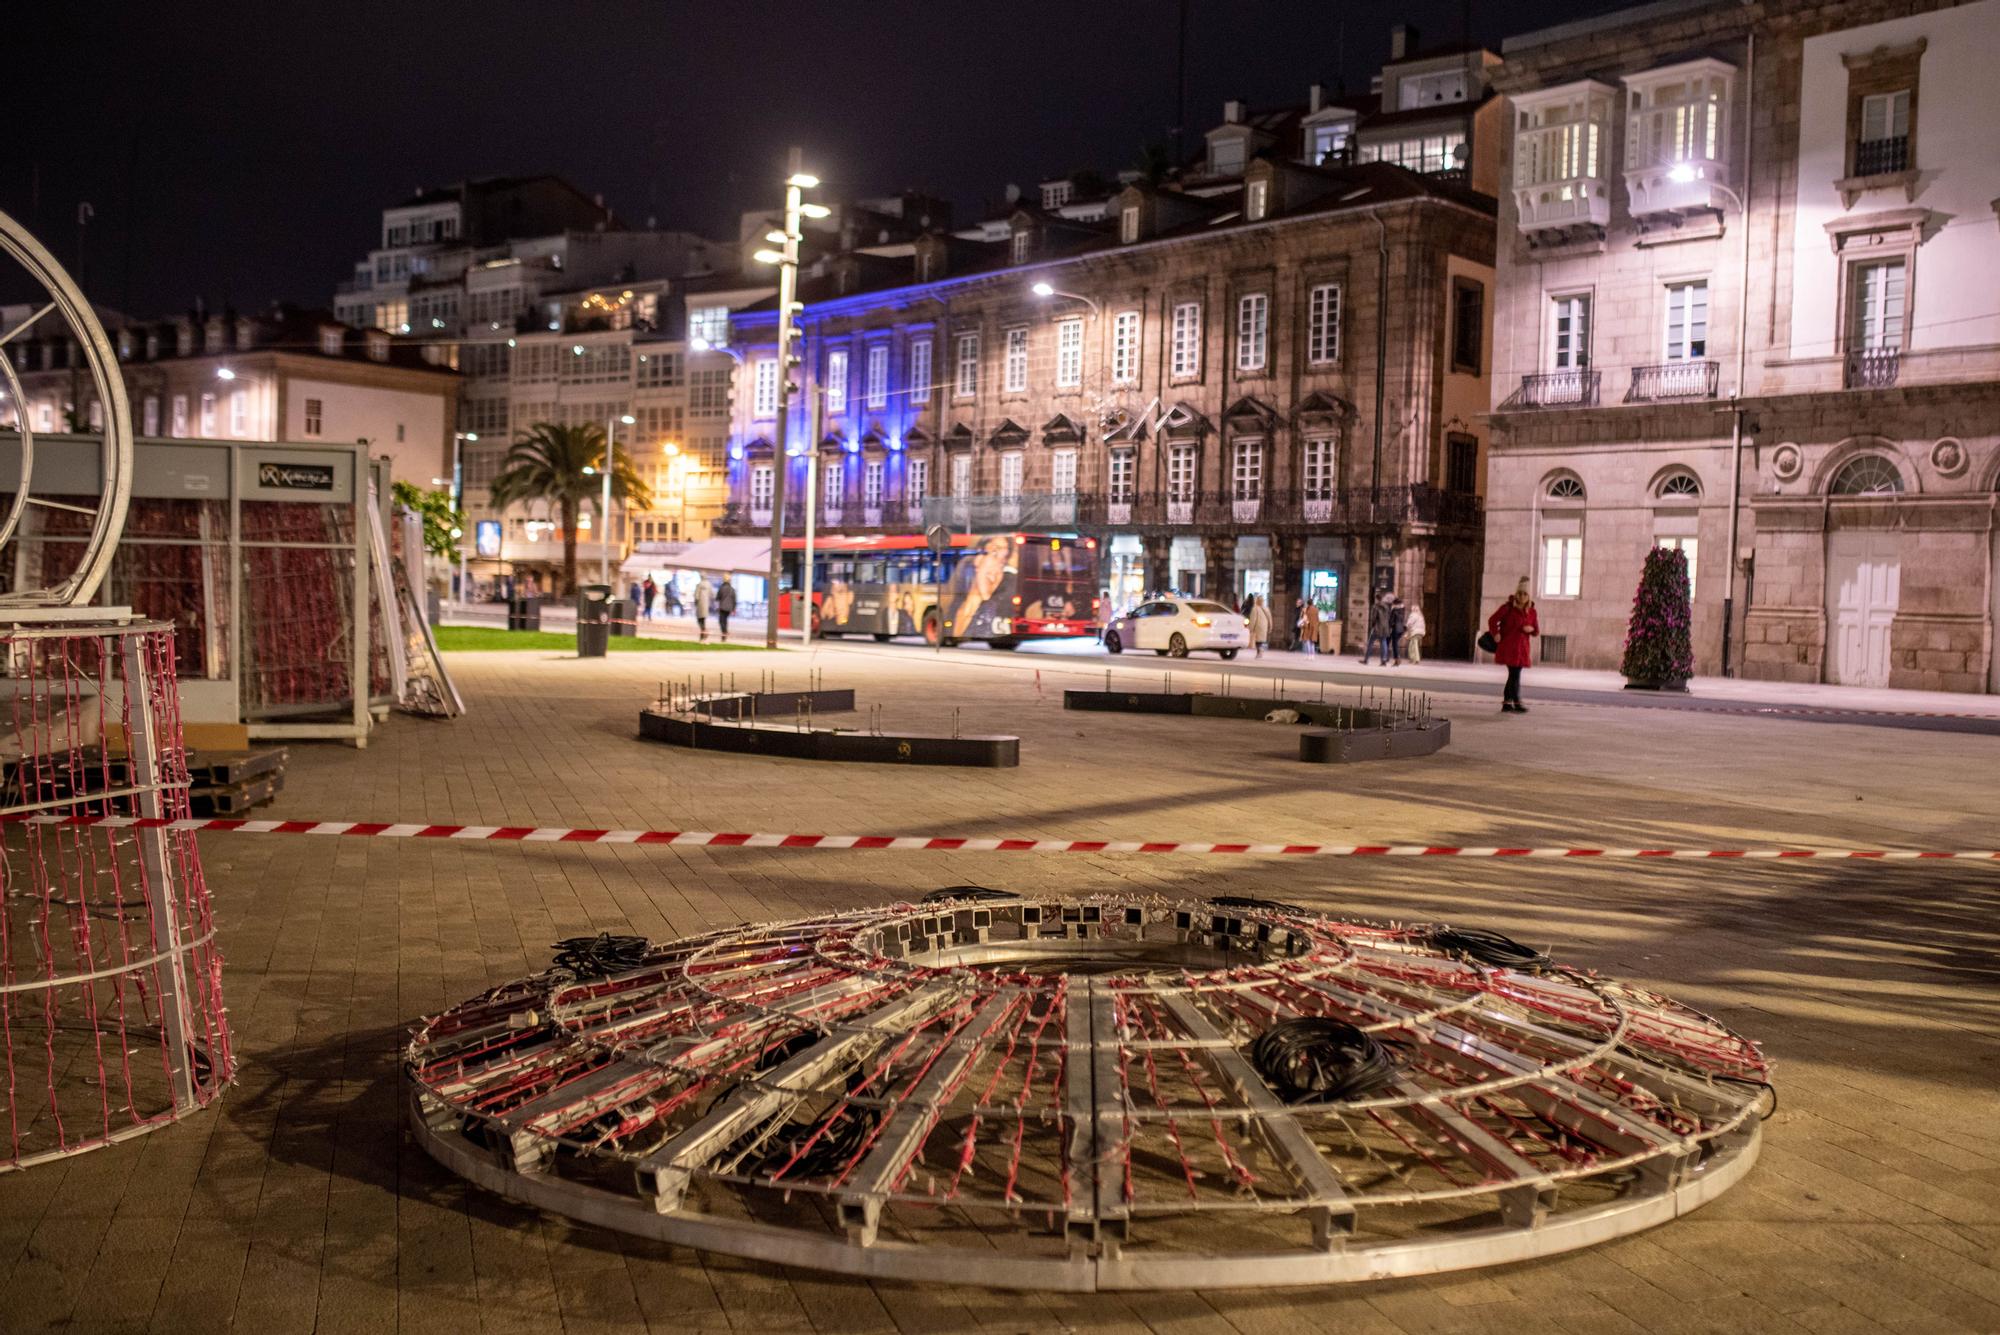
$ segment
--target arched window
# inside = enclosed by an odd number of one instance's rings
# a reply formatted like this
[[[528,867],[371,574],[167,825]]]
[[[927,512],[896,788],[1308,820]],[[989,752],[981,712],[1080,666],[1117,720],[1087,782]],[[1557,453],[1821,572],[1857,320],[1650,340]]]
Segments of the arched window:
[[[1542,513],[1538,519],[1541,553],[1540,596],[1548,598],[1572,598],[1580,596],[1584,545],[1584,515],[1585,489],[1580,480],[1572,475],[1560,474],[1550,479],[1544,486]]]
[[[1865,454],[1855,458],[1842,466],[1835,476],[1829,490],[1830,494],[1847,496],[1901,493],[1904,489],[1901,474],[1890,460],[1880,455]]]
[[[1580,502],[1585,499],[1584,487],[1578,479],[1568,476],[1558,476],[1549,483],[1546,490],[1547,498],[1555,501]]]
[[[1659,498],[1665,500],[1698,500],[1701,495],[1701,487],[1698,479],[1689,473],[1679,472],[1669,475],[1660,482],[1656,493]]]

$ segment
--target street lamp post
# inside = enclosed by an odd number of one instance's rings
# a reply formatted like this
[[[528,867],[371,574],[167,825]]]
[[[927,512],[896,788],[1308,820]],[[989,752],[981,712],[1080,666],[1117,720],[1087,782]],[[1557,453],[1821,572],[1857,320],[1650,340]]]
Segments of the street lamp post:
[[[461,447],[466,442],[478,442],[477,432],[453,432],[453,443],[451,485],[452,489],[452,508],[454,516],[462,516],[464,509],[463,465]],[[469,579],[469,562],[465,550],[462,526],[455,534],[456,549],[458,556],[458,601],[461,606],[468,606],[470,601],[467,586]]]
[[[805,203],[802,191],[818,187],[818,178],[802,171],[802,153],[796,146],[789,151],[783,230],[768,233],[766,240],[782,249],[761,249],[752,257],[760,262],[778,265],[778,370],[774,449],[773,504],[767,591],[766,648],[776,648],[782,571],[782,536],[789,454],[787,444],[793,367],[799,363],[791,347],[798,332],[794,318],[799,311],[796,295],[803,218],[824,218],[830,211],[823,205]]]
[[[607,441],[606,453],[602,470],[602,484],[599,520],[603,530],[600,536],[600,582],[610,588],[609,567],[609,546],[611,539],[610,511],[612,498],[612,475],[615,464],[615,428],[620,423],[631,425],[637,420],[630,414],[626,414],[607,421],[606,435]]]

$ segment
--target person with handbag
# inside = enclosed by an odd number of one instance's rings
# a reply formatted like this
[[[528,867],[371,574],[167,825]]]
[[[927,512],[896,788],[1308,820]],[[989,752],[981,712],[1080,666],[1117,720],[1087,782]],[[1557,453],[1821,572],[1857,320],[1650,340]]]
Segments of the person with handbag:
[[[1405,659],[1413,664],[1421,663],[1422,647],[1421,643],[1427,630],[1427,625],[1420,602],[1408,604],[1403,645]]]
[[[1297,620],[1298,643],[1308,656],[1317,652],[1321,620],[1318,607],[1310,599],[1302,597],[1299,601],[1299,610]]]
[[[1497,662],[1508,669],[1502,704],[1502,713],[1528,713],[1520,698],[1521,671],[1531,662],[1531,638],[1539,635],[1538,616],[1529,592],[1529,579],[1525,576],[1519,581],[1515,593],[1489,617],[1486,632],[1480,637],[1479,648],[1495,655]]]

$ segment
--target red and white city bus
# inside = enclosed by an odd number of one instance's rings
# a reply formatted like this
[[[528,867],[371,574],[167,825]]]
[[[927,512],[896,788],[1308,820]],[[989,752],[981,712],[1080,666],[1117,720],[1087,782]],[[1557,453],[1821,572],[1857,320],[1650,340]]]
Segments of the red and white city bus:
[[[951,536],[945,551],[933,551],[923,535],[832,536],[814,539],[812,582],[815,635],[871,635],[879,642],[906,635],[945,645],[982,640],[998,648],[1012,648],[1027,639],[1096,638],[1101,626],[1096,540],[1063,535],[1005,532]],[[786,595],[781,607],[781,625],[791,626],[804,553],[804,539],[787,537],[783,540]]]

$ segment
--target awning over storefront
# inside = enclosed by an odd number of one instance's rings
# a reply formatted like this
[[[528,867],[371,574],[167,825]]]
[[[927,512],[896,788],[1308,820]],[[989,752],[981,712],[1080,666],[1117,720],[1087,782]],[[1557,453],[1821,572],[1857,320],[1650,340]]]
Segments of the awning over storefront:
[[[656,570],[681,569],[713,573],[769,575],[770,543],[766,537],[718,537],[687,545],[674,552],[649,552],[641,550],[626,558],[619,568],[622,577],[639,578]]]

